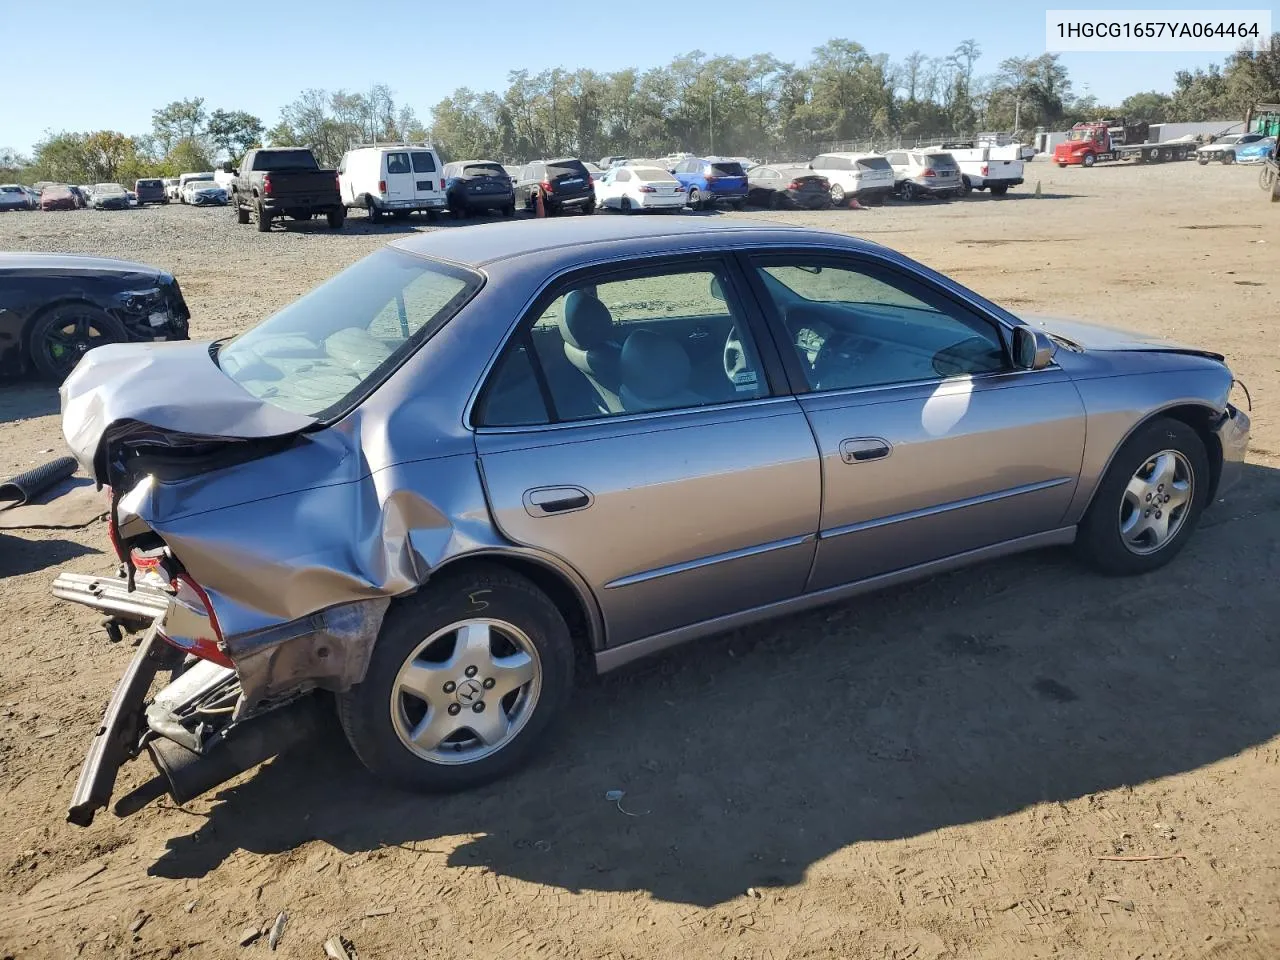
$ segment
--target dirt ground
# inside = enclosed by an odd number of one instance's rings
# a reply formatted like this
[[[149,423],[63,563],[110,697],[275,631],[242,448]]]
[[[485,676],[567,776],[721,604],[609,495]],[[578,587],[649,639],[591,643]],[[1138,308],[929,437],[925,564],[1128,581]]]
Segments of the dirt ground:
[[[922,260],[1016,310],[1073,314],[1224,351],[1254,397],[1254,451],[1244,484],[1210,511],[1189,550],[1158,575],[1123,582],[1097,578],[1057,552],[1012,559],[700,643],[603,679],[584,679],[550,747],[528,770],[489,788],[443,799],[401,795],[370,780],[335,732],[315,747],[276,760],[182,810],[164,802],[122,821],[105,812],[89,830],[65,824],[65,806],[90,737],[131,649],[109,644],[90,611],[53,600],[47,586],[59,568],[105,573],[114,567],[104,528],[18,533],[0,552],[0,957],[222,957],[268,953],[265,938],[240,948],[241,932],[289,914],[278,956],[318,959],[324,938],[344,934],[364,958],[875,958],[881,960],[960,958],[1272,958],[1280,956],[1280,506],[1280,206],[1268,203],[1251,168],[1183,165],[1065,170],[1038,161],[1014,195],[853,211],[756,215],[862,234]],[[175,272],[193,309],[193,337],[236,333],[405,229],[402,223],[371,230],[357,214],[341,234],[316,223],[263,237],[222,211],[174,207],[116,213],[16,214],[0,217],[0,249],[88,252],[142,260]],[[31,467],[61,452],[56,391],[43,385],[0,386],[0,475]],[[142,761],[124,771],[117,796],[149,775]],[[621,807],[603,796],[624,789]]]

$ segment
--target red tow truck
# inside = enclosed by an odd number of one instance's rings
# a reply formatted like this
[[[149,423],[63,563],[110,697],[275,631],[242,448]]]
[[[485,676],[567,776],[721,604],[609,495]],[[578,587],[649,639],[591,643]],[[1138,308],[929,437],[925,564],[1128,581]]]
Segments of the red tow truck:
[[[1054,146],[1053,159],[1061,168],[1070,165],[1092,166],[1098,162],[1132,159],[1138,162],[1160,162],[1168,160],[1185,160],[1195,155],[1197,144],[1189,139],[1162,143],[1148,143],[1149,125],[1144,122],[1130,124],[1123,118],[1076,123],[1069,132],[1067,140]]]

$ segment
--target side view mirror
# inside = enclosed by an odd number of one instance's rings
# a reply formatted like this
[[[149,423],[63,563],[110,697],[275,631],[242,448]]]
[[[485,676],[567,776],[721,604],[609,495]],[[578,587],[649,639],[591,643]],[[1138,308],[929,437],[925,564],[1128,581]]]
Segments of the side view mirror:
[[[1026,370],[1039,370],[1048,366],[1052,359],[1055,348],[1053,341],[1044,333],[1027,325],[1021,325],[1013,330],[1013,360],[1018,368]]]
[[[713,275],[710,282],[710,292],[711,296],[720,301],[725,303],[726,299],[722,286],[718,277]]]

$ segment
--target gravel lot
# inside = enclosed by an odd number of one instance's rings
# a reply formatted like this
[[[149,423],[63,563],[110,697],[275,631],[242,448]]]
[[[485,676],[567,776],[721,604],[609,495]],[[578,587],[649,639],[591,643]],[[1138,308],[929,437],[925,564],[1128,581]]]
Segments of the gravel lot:
[[[1280,591],[1280,424],[1274,415],[1280,391],[1280,206],[1267,203],[1252,169],[1191,164],[1063,170],[1039,161],[1011,196],[847,211],[753,215],[856,233],[899,248],[1018,311],[1073,314],[1221,350],[1254,394],[1254,452],[1245,485],[1208,514],[1190,549],[1157,576],[1103,581],[1056,552],[1013,559],[700,643],[602,680],[584,680],[550,750],[519,776],[467,795],[424,800],[374,784],[338,739],[272,762],[182,810],[162,802],[125,821],[105,814],[87,831],[64,823],[65,805],[94,726],[131,649],[109,645],[91,613],[51,599],[47,585],[58,568],[104,573],[114,566],[104,530],[22,531],[0,547],[0,957],[222,957],[268,951],[264,940],[239,948],[242,931],[290,914],[277,955],[320,958],[323,939],[342,933],[371,958],[913,958],[1273,958],[1280,955]],[[233,335],[414,224],[369,227],[358,213],[337,233],[319,221],[261,235],[225,211],[174,206],[116,213],[13,214],[0,217],[0,249],[83,252],[141,260],[175,272],[193,310],[193,337]],[[0,474],[26,469],[61,452],[56,390],[21,382],[0,387]],[[140,762],[123,772],[118,795],[149,773]],[[624,813],[603,795],[625,789]]]

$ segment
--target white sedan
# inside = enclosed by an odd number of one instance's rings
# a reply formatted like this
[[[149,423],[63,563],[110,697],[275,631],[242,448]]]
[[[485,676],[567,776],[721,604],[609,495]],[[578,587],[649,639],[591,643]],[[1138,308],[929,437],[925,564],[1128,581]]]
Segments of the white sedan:
[[[627,213],[638,210],[651,210],[656,209],[678,211],[683,208],[686,202],[685,188],[670,173],[657,167],[618,166],[610,169],[594,183],[597,205]]]

